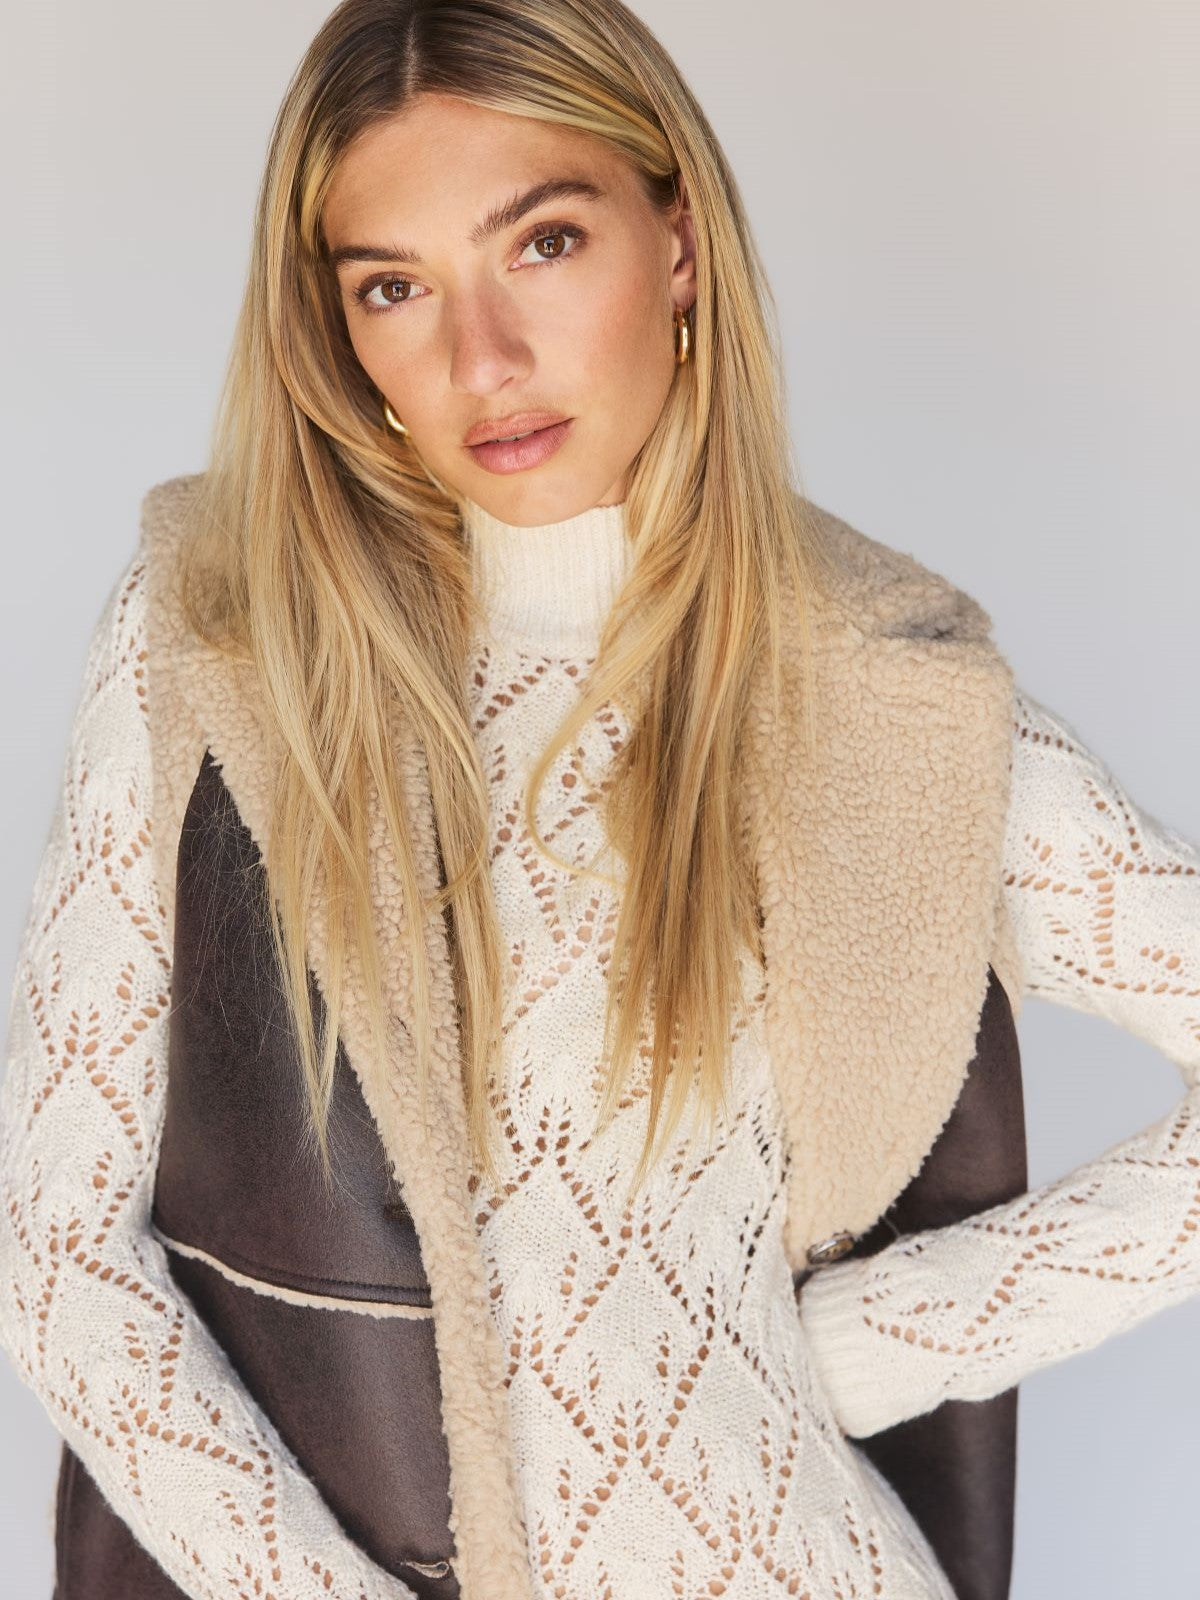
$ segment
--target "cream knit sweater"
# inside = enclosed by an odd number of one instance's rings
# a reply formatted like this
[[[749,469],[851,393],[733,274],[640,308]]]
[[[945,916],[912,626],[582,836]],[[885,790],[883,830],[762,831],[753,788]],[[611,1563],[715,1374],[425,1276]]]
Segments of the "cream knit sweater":
[[[763,1044],[752,968],[736,1030],[730,1111],[709,1151],[700,1132],[684,1161],[687,1126],[627,1211],[623,1189],[645,1131],[644,1079],[637,1078],[613,1127],[594,1140],[599,1030],[615,905],[608,889],[571,878],[535,851],[519,817],[524,773],[569,704],[629,558],[622,507],[596,508],[547,529],[510,528],[472,506],[467,530],[490,625],[473,646],[466,682],[491,797],[494,882],[510,976],[502,1158],[516,1188],[477,1218],[509,1362],[513,1425],[537,1592],[577,1600],[797,1594],[949,1600],[950,1590],[918,1528],[853,1440],[952,1398],[983,1398],[1196,1292],[1200,1284],[1200,849],[1140,809],[1067,724],[1019,690],[1014,707],[1014,776],[1003,873],[1029,993],[1100,1014],[1156,1046],[1179,1067],[1185,1090],[1171,1113],[1062,1178],[973,1218],[819,1270],[795,1299],[782,1245],[781,1122]],[[0,1090],[0,1343],[117,1510],[185,1593],[208,1600],[241,1592],[294,1600],[395,1600],[411,1591],[357,1551],[172,1279],[148,1223],[165,1084],[171,943],[151,865],[142,551],[115,584],[94,632],[57,806],[37,878],[11,994],[7,1073]],[[623,725],[605,711],[545,784],[538,821],[560,854],[609,866],[593,803]]]

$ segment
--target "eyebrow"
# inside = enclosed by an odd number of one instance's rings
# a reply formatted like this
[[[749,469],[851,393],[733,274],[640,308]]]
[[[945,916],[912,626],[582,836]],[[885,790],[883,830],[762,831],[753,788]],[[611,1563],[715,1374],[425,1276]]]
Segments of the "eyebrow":
[[[542,181],[493,208],[468,233],[468,241],[477,247],[513,226],[531,211],[550,201],[571,198],[598,201],[606,197],[605,191],[592,181],[579,177],[565,176]],[[349,244],[328,253],[329,264],[335,269],[349,262],[379,262],[400,261],[423,265],[423,257],[410,246],[389,246],[365,244]]]

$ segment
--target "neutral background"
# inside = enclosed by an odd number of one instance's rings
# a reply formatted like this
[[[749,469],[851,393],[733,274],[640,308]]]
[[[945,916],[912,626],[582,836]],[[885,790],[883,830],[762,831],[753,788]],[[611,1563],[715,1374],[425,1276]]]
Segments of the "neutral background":
[[[770,270],[785,339],[792,429],[805,492],[867,533],[914,554],[979,598],[1022,685],[1066,717],[1149,811],[1200,842],[1196,626],[1200,576],[1200,451],[1196,450],[1200,317],[1200,13],[1191,0],[1011,0],[1003,7],[948,0],[856,0],[854,6],[798,0],[634,0],[688,74],[733,162]],[[210,0],[203,6],[57,0],[8,11],[3,62],[5,450],[7,581],[0,596],[5,708],[2,950],[9,972],[50,819],[89,633],[135,543],[138,501],[151,483],[203,466],[210,418],[240,296],[252,205],[271,119],[290,72],[329,6],[309,0]],[[1200,1302],[1192,1301],[1023,1382],[1015,1600],[1200,1594],[1200,1543],[1194,1534]],[[1102,1022],[1031,1000],[1021,1018],[1033,1184],[1055,1177],[1166,1112],[1182,1088],[1177,1071],[1154,1051]],[[39,1402],[0,1361],[0,1525],[5,1593],[19,1600],[49,1597],[56,1435]]]

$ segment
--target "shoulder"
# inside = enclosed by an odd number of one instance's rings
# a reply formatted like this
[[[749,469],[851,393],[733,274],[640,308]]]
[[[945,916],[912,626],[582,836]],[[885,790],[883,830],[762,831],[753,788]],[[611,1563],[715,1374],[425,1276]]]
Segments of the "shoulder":
[[[187,524],[188,516],[198,499],[207,474],[201,472],[174,476],[152,485],[143,495],[140,510],[140,525],[143,544],[147,553],[158,554],[164,547],[175,548]]]
[[[1044,848],[1052,836],[1072,838],[1071,859],[1098,867],[1102,855],[1123,877],[1163,871],[1161,861],[1151,866],[1163,850],[1172,858],[1166,875],[1179,877],[1179,860],[1188,858],[1187,876],[1196,877],[1197,846],[1191,839],[1141,806],[1100,748],[1082,732],[1079,724],[1036,697],[1023,683],[1015,684],[1013,700],[1013,832],[1022,827],[1030,840],[1041,840]],[[1069,854],[1062,850],[1059,862]]]
[[[836,618],[866,636],[960,640],[984,640],[992,633],[992,619],[984,607],[964,589],[908,552],[869,535],[807,498],[796,496],[805,531],[816,546],[822,574],[820,601]]]
[[[1069,829],[1075,844],[1081,837],[1098,839],[1101,833],[1112,834],[1112,846],[1118,850],[1127,832],[1132,803],[1104,758],[1083,738],[1074,724],[1036,697],[1022,683],[1014,683],[1013,704],[1012,790],[1009,833],[1048,844],[1052,837],[1062,842]]]
[[[1024,684],[1019,683],[1014,686],[1014,742],[1017,750],[1029,755],[1028,765],[1035,770],[1085,770],[1094,777],[1112,780],[1106,763],[1083,738],[1073,723],[1032,694]]]

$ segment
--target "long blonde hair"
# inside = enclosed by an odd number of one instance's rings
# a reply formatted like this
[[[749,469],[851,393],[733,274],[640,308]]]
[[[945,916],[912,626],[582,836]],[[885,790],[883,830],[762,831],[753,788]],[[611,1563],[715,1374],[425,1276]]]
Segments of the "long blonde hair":
[[[652,204],[667,212],[685,181],[695,224],[698,295],[690,316],[693,359],[680,367],[656,425],[631,467],[625,511],[634,567],[604,626],[592,672],[529,779],[525,814],[539,846],[534,799],[553,761],[601,705],[623,700],[635,715],[604,802],[607,834],[627,868],[613,945],[604,1046],[608,1074],[599,1127],[616,1111],[653,1000],[649,1124],[634,1187],[646,1176],[669,1081],[666,1146],[695,1075],[710,1119],[724,1099],[740,947],[762,958],[753,858],[740,801],[749,683],[763,660],[779,695],[780,625],[787,607],[800,626],[806,710],[812,665],[807,596],[825,569],[816,529],[794,482],[774,304],[733,176],[702,110],[663,47],[621,0],[345,0],[324,22],[291,80],[275,122],[256,209],[251,265],[212,441],[179,571],[190,626],[211,646],[252,662],[284,753],[265,861],[275,945],[304,1073],[314,1143],[330,1176],[326,1128],[348,949],[360,952],[379,1067],[385,1066],[386,1017],[366,869],[368,796],[374,788],[391,832],[406,905],[452,919],[465,1101],[472,1151],[484,1176],[499,1185],[487,1118],[501,1041],[504,970],[488,863],[488,791],[470,726],[463,671],[476,610],[459,500],[381,426],[381,396],[354,357],[321,230],[322,207],[340,156],[355,137],[425,90],[590,132],[632,163]],[[424,748],[445,878],[438,895],[425,901],[385,723],[390,700]],[[339,915],[329,915],[323,1029],[311,1005],[303,917],[316,886]],[[410,917],[415,1068],[427,1084],[429,970],[422,928]]]

